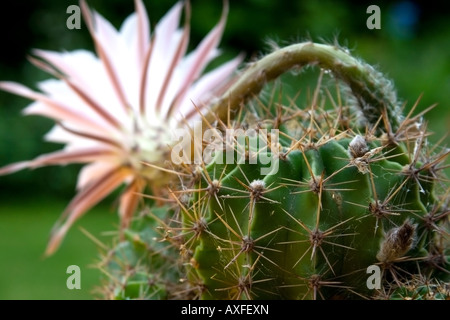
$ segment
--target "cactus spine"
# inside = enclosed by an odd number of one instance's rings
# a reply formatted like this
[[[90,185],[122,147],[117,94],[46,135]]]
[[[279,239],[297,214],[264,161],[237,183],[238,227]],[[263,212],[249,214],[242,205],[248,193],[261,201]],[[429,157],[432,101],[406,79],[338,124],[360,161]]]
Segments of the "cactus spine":
[[[108,297],[119,298],[288,299],[319,299],[369,297],[398,297],[413,279],[421,278],[427,281],[448,281],[448,192],[442,168],[449,151],[428,145],[426,123],[421,122],[421,114],[403,116],[392,84],[372,67],[355,58],[339,47],[312,43],[301,43],[277,50],[249,66],[237,81],[203,119],[203,129],[214,127],[222,133],[232,129],[247,133],[242,141],[236,137],[219,141],[224,147],[212,154],[212,161],[184,165],[177,168],[179,175],[167,188],[164,199],[149,195],[151,206],[147,207],[127,232],[127,239],[117,244],[104,261],[111,279],[107,289]],[[334,96],[322,83],[326,72],[320,72],[318,84],[307,105],[297,105],[292,97],[289,104],[259,99],[258,94],[266,83],[295,68],[301,68],[308,65],[316,65],[329,72],[339,88]],[[381,269],[381,288],[373,289],[367,283],[369,265]],[[444,297],[441,291],[434,297]]]

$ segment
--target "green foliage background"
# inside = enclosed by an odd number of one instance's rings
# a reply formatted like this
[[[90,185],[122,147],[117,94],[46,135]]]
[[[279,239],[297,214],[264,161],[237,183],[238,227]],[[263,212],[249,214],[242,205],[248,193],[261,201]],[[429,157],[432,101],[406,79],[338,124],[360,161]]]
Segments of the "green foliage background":
[[[437,141],[444,136],[444,144],[450,142],[446,135],[450,126],[450,31],[449,14],[444,1],[429,1],[424,4],[412,1],[388,1],[238,0],[229,0],[230,12],[222,43],[223,57],[217,63],[244,52],[248,61],[270,51],[268,40],[274,41],[281,46],[307,39],[322,42],[338,42],[369,63],[376,65],[394,81],[400,98],[408,102],[407,108],[423,93],[417,112],[435,103],[437,107],[425,116],[434,134],[430,141]],[[20,172],[13,175],[0,177],[0,299],[91,299],[93,286],[98,284],[100,273],[88,266],[96,260],[97,248],[76,226],[69,234],[60,251],[48,259],[41,259],[51,226],[73,195],[79,165],[65,167],[52,167]],[[94,50],[85,24],[80,30],[70,30],[66,28],[67,6],[79,3],[73,0],[19,0],[2,3],[0,10],[0,80],[16,81],[34,88],[36,83],[49,77],[26,60],[34,48],[59,51],[83,48]],[[46,152],[57,150],[60,146],[44,142],[42,136],[53,126],[51,121],[36,116],[22,117],[20,112],[30,101],[0,91],[0,167],[12,162],[29,159]],[[192,12],[192,26],[191,47],[199,42],[217,22],[222,10],[222,0],[191,0]],[[102,232],[116,229],[117,219],[113,205],[114,199],[110,197],[77,224],[101,239],[107,239]],[[88,4],[102,14],[117,27],[134,9],[133,0],[88,0]],[[75,292],[65,287],[66,267],[77,263],[83,271],[82,290]],[[153,26],[176,1],[144,0]],[[367,6],[377,4],[381,10],[381,30],[369,30],[366,26]]]

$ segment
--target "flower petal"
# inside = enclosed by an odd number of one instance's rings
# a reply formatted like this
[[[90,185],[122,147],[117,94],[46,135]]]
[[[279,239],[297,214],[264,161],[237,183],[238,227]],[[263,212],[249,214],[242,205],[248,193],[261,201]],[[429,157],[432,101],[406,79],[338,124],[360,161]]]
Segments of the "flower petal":
[[[0,82],[0,89],[25,97],[32,100],[36,100],[37,102],[31,104],[24,110],[24,114],[38,114],[60,121],[67,121],[72,123],[79,127],[92,132],[103,133],[104,135],[112,132],[112,127],[98,118],[96,118],[83,111],[81,107],[78,109],[72,107],[63,102],[64,96],[67,99],[66,91],[62,90],[60,81],[56,80],[48,80],[40,83],[41,86],[49,87],[49,85],[57,85],[59,88],[55,88],[52,92],[58,95],[54,97],[49,97],[43,94],[34,91],[18,83],[10,82]]]
[[[146,85],[145,92],[153,94],[146,94],[145,109],[149,118],[153,117],[155,110],[162,110],[161,102],[165,95],[164,93],[161,98],[161,93],[165,91],[164,85],[168,76],[173,70],[173,61],[177,61],[180,59],[175,59],[178,51],[179,55],[183,56],[187,48],[187,41],[185,41],[186,29],[184,33],[178,29],[183,4],[179,1],[171,9],[158,23],[155,29],[154,38],[151,49],[152,51],[151,59],[148,65],[148,69],[146,72],[147,77],[145,80]]]
[[[83,101],[83,109],[89,108],[98,116],[118,127],[117,123],[124,119],[127,115],[120,103],[120,101],[115,89],[111,84],[109,77],[99,59],[89,52],[83,50],[79,50],[68,53],[62,53],[40,50],[34,50],[34,54],[64,74],[60,81],[66,83],[67,87]],[[75,105],[79,108],[78,104],[72,103],[69,105]],[[50,93],[55,93],[53,89]]]
[[[146,10],[144,5],[141,0],[135,0],[135,4],[136,10],[138,17],[138,30],[137,34],[138,38],[138,60],[140,63],[139,68],[142,69],[144,60],[149,49],[150,43],[150,25]]]
[[[30,162],[30,168],[36,168],[41,166],[52,165],[65,165],[75,163],[85,163],[94,161],[102,159],[104,157],[110,158],[116,156],[116,152],[106,148],[97,148],[90,148],[75,150],[66,150],[58,151],[40,156],[31,161]]]
[[[81,170],[78,176],[77,186],[77,190],[81,190],[88,187],[91,184],[98,180],[102,176],[103,176],[114,168],[116,168],[120,165],[114,161],[109,162],[107,161],[97,161],[84,166]]]
[[[120,200],[119,212],[121,220],[121,229],[129,228],[128,227],[130,223],[132,217],[137,208],[138,202],[141,197],[138,193],[142,191],[144,184],[140,179],[135,179],[128,187],[126,191],[121,195]]]
[[[190,63],[186,68],[185,73],[183,78],[184,80],[181,84],[175,100],[172,104],[166,115],[166,119],[172,115],[174,111],[177,111],[181,101],[184,100],[185,96],[193,83],[200,75],[206,66],[217,53],[216,49],[218,45],[224,29],[227,15],[228,13],[228,7],[225,1],[225,6],[219,23],[214,27],[198,46],[189,56],[184,59]]]
[[[201,77],[191,88],[185,98],[181,103],[177,114],[175,115],[177,119],[188,119],[190,122],[201,118],[197,110],[192,108],[192,102],[200,109],[206,105],[213,98],[221,96],[234,79],[231,77],[243,60],[243,55],[239,55],[234,59],[209,72]]]
[[[109,81],[118,97],[124,111],[128,113],[131,106],[129,98],[124,88],[125,81],[132,81],[139,78],[137,64],[133,62],[135,57],[130,57],[124,49],[128,49],[118,33],[109,21],[108,21],[95,11],[91,12],[86,4],[85,0],[80,1],[86,24],[87,24],[95,45],[97,53],[104,66],[108,76]],[[137,93],[135,98],[137,100]]]
[[[56,251],[68,230],[73,224],[77,220],[87,211],[99,202],[110,193],[123,183],[130,174],[129,170],[122,168],[114,168],[99,178],[96,182],[91,184],[86,188],[77,194],[75,198],[70,203],[61,217],[54,227],[45,254],[50,255]]]
[[[128,46],[132,48],[135,52],[135,58],[137,59],[139,71],[143,66],[146,55],[149,49],[150,41],[150,28],[149,21],[145,7],[141,0],[135,0],[135,8],[136,12],[129,16],[122,25],[120,31],[119,31],[122,38],[127,42]]]
[[[23,162],[19,162],[8,165],[2,168],[0,168],[0,175],[5,175],[14,173],[18,171],[20,171],[28,167],[29,167],[29,161],[21,161]]]

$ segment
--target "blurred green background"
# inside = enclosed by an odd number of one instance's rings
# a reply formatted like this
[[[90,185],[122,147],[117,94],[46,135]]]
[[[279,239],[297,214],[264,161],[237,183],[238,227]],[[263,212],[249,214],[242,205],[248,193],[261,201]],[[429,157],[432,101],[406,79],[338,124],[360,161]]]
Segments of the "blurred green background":
[[[417,112],[435,103],[440,104],[426,115],[430,128],[435,134],[429,139],[434,142],[447,135],[450,121],[450,14],[444,1],[419,2],[411,1],[370,1],[230,0],[230,13],[221,45],[226,60],[241,52],[245,53],[248,60],[269,51],[268,41],[273,40],[281,46],[307,39],[329,42],[336,40],[351,49],[354,54],[377,66],[393,80],[398,90],[399,97],[411,105],[423,93]],[[67,167],[52,167],[20,172],[13,175],[0,177],[0,299],[93,299],[95,286],[99,285],[101,274],[93,265],[98,261],[98,247],[80,230],[80,226],[102,241],[109,242],[108,231],[116,230],[118,222],[114,204],[114,196],[109,197],[79,221],[71,230],[57,253],[48,259],[42,257],[51,227],[73,195],[79,166],[72,165]],[[83,48],[93,50],[92,43],[85,25],[79,30],[70,30],[66,28],[67,7],[78,2],[65,0],[4,1],[0,7],[0,80],[18,81],[35,89],[36,82],[49,78],[25,59],[36,48],[59,51]],[[36,116],[22,117],[20,112],[30,101],[0,91],[0,167],[13,162],[32,158],[40,154],[58,149],[62,146],[43,142],[42,137],[53,126],[51,121]],[[218,21],[222,8],[222,0],[192,0],[192,44],[197,44]],[[133,0],[89,0],[88,4],[102,14],[117,27],[134,9]],[[153,26],[176,1],[144,0]],[[73,263],[81,267],[81,290],[69,290],[66,286],[66,268]],[[372,4],[378,5],[381,11],[381,30],[366,28],[367,7]]]

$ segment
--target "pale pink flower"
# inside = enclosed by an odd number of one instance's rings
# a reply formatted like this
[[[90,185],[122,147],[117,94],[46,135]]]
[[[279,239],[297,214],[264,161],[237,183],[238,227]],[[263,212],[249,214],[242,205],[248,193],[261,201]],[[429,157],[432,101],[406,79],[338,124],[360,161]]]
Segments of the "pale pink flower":
[[[227,12],[226,7],[219,22],[193,51],[186,55],[189,36],[189,4],[185,4],[186,20],[183,28],[178,27],[184,5],[180,1],[160,20],[151,34],[147,14],[141,0],[135,0],[136,12],[127,18],[118,31],[98,13],[90,11],[85,2],[81,0],[81,7],[95,45],[97,55],[84,50],[63,53],[36,50],[32,62],[57,78],[41,82],[37,85],[41,92],[34,91],[18,83],[0,82],[0,88],[35,101],[24,110],[25,115],[32,114],[40,115],[56,120],[56,125],[46,136],[46,140],[65,144],[65,148],[59,151],[42,155],[32,160],[12,164],[0,169],[0,174],[9,174],[25,168],[35,168],[48,165],[63,165],[73,163],[86,163],[79,175],[77,187],[78,193],[68,206],[53,230],[46,252],[50,254],[56,250],[70,226],[88,210],[121,185],[126,184],[126,188],[120,197],[119,211],[122,227],[126,227],[136,209],[140,193],[147,184],[155,185],[162,180],[161,170],[143,165],[143,161],[160,167],[167,157],[166,141],[169,137],[171,130],[190,123],[198,116],[197,108],[201,108],[224,91],[241,60],[240,56],[203,75],[203,71],[209,62],[219,54],[217,47],[224,29]]]

